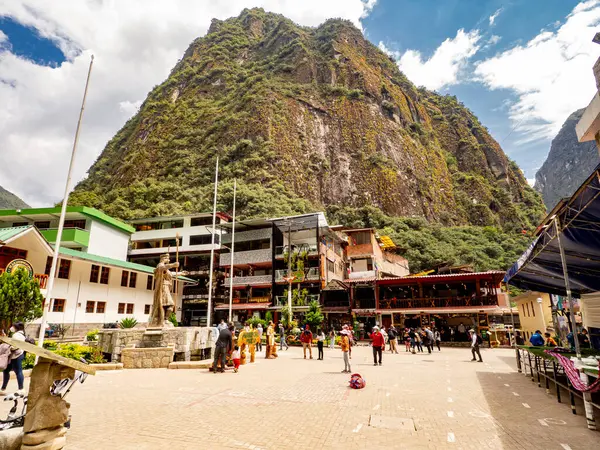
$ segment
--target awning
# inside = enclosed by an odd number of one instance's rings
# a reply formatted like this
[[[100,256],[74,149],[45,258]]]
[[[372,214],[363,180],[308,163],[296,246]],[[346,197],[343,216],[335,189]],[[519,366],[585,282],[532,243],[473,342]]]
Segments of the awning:
[[[583,294],[600,291],[600,164],[570,199],[561,201],[544,220],[536,231],[537,237],[527,250],[505,274],[504,281],[523,289],[562,295],[566,295],[565,283],[559,245],[559,237],[564,253],[570,288],[574,296],[578,297]]]
[[[261,310],[268,309],[271,304],[269,303],[237,303],[232,305],[232,310]],[[215,306],[215,310],[229,310],[229,304],[219,304]]]

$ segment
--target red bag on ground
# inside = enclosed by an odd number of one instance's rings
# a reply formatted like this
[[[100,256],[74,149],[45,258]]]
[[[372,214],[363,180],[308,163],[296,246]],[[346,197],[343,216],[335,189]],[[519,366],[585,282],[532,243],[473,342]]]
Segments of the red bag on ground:
[[[351,388],[356,389],[361,389],[365,387],[366,386],[366,382],[360,374],[356,373],[351,375],[351,378],[349,382]]]

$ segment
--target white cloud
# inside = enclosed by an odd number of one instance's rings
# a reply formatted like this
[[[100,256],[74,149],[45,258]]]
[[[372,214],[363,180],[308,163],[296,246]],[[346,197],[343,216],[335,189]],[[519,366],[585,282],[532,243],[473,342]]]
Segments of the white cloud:
[[[460,70],[464,68],[468,61],[478,50],[481,37],[477,29],[467,33],[461,28],[453,39],[448,38],[439,46],[428,60],[423,61],[421,53],[415,50],[408,50],[400,56],[396,53],[399,68],[404,72],[411,81],[420,86],[424,86],[430,89],[437,89],[457,83]],[[380,47],[386,48],[381,42]]]
[[[80,180],[111,137],[137,109],[151,88],[165,79],[174,65],[194,39],[205,34],[212,18],[224,19],[239,14],[244,7],[262,7],[266,10],[282,14],[302,25],[315,26],[332,17],[340,17],[350,20],[360,27],[360,20],[372,10],[377,0],[335,0],[324,2],[320,0],[230,0],[226,2],[193,2],[185,0],[165,0],[82,2],[48,2],[41,0],[0,0],[0,16],[8,16],[27,26],[33,27],[43,36],[54,41],[68,58],[60,67],[45,67],[16,56],[8,49],[0,53],[0,166],[0,185],[12,191],[34,206],[45,205],[59,201],[61,197],[87,70],[91,54],[96,55],[75,166],[74,181]]]
[[[503,8],[500,8],[494,12],[490,17],[489,15],[489,25],[492,26],[494,25],[496,18],[500,15],[503,10]]]
[[[501,37],[497,35],[492,35],[489,39],[487,43],[489,45],[494,45],[501,41]]]
[[[7,35],[1,30],[0,31],[0,43],[7,41],[8,39]]]
[[[530,187],[534,187],[535,183],[535,178],[527,178],[526,181]]]
[[[492,89],[507,89],[513,91],[518,98],[509,108],[509,116],[521,134],[520,143],[554,137],[567,117],[575,110],[586,106],[596,90],[592,67],[600,53],[600,49],[597,44],[592,43],[592,39],[600,22],[600,0],[594,0],[578,4],[559,28],[554,31],[543,30],[525,45],[518,45],[478,64],[474,72],[479,80]]]

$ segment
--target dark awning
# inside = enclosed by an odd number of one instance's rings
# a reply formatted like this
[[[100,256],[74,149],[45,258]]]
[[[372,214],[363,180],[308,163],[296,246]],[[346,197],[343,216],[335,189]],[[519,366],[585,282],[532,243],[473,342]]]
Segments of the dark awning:
[[[527,250],[505,274],[504,281],[523,289],[546,292],[561,295],[566,295],[565,283],[558,239],[558,235],[564,251],[570,287],[573,295],[578,297],[583,294],[600,291],[600,164],[570,199],[561,201],[549,214],[536,231],[537,237]]]

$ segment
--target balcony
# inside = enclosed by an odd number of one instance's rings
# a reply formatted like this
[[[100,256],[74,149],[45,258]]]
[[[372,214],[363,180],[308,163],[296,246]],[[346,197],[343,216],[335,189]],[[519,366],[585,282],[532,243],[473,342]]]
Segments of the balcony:
[[[367,298],[365,299],[355,299],[355,309],[375,309],[376,307],[376,303],[374,298]]]
[[[318,267],[308,268],[308,271],[296,271],[291,273],[295,277],[292,282],[296,283],[300,282],[309,281],[316,281],[320,280],[320,272]],[[286,282],[285,278],[289,275],[287,270],[275,270],[275,282]]]
[[[413,309],[436,308],[445,308],[468,307],[476,308],[482,306],[498,306],[498,300],[496,296],[488,296],[474,297],[466,296],[463,297],[429,298],[397,299],[382,299],[379,303],[379,309]]]
[[[307,256],[311,256],[318,255],[318,248],[317,244],[310,244],[307,243],[303,244],[292,244],[292,252],[295,254],[301,254],[306,253]],[[284,246],[280,246],[276,247],[276,253],[275,255],[277,259],[282,259],[288,251],[288,245]]]
[[[245,303],[270,303],[271,301],[271,297],[270,295],[268,296],[264,296],[242,297],[233,297],[232,299],[232,303],[236,304]]]
[[[89,244],[89,231],[79,228],[63,228],[63,231],[61,241],[61,245],[70,244],[75,244],[76,246],[87,247]],[[39,230],[46,240],[51,243],[55,243],[57,238],[58,230],[57,228],[51,228]]]
[[[270,273],[269,275],[251,276],[237,276],[233,277],[233,285],[236,286],[259,285],[272,284],[272,276]],[[224,286],[228,287],[230,283],[230,279],[226,278],[224,282]]]
[[[367,271],[354,271],[349,274],[349,279],[353,279],[374,278],[376,276],[376,272],[374,270],[371,270]]]
[[[261,263],[272,262],[272,249],[261,249],[259,250],[254,250],[235,252],[234,255],[234,265],[238,265],[253,264]],[[220,256],[220,266],[231,266],[231,253],[222,253]]]
[[[316,294],[314,295],[307,295],[304,300],[294,302],[292,298],[292,307],[308,307],[313,300],[319,302],[320,295]],[[276,306],[283,307],[288,305],[288,296],[276,296]]]

